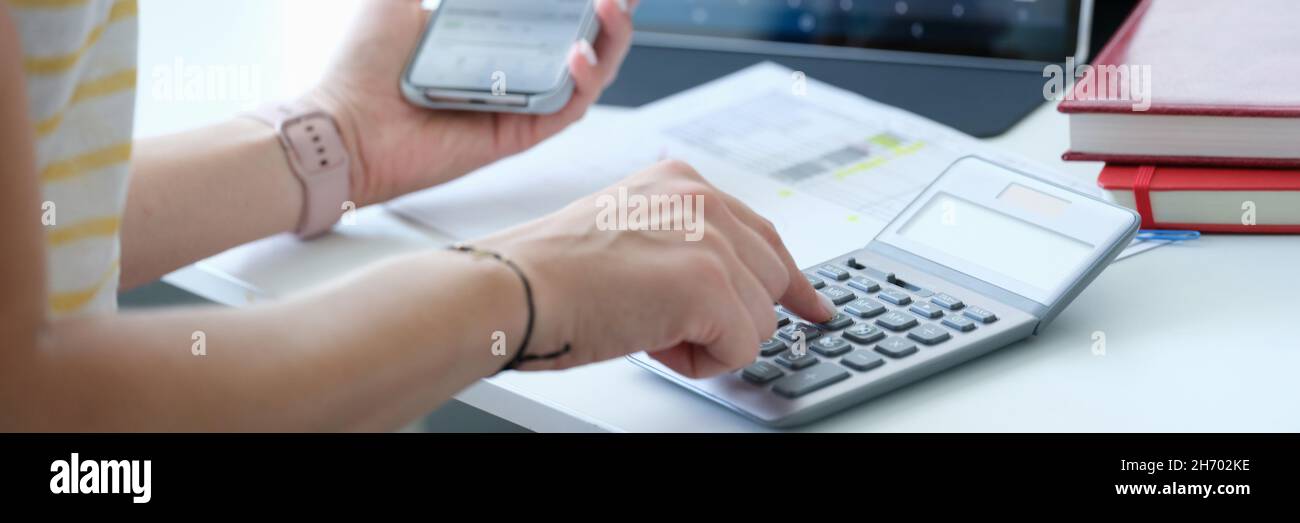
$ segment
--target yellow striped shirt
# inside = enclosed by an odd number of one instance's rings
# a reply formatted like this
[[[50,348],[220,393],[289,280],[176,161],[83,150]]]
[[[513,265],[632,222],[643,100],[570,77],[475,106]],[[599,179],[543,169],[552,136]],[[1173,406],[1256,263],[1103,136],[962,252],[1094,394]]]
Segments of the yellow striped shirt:
[[[41,179],[48,268],[49,312],[53,316],[113,311],[116,307],[120,252],[119,231],[127,193],[137,75],[137,0],[0,0],[8,3],[17,22],[22,44],[30,113],[37,139],[38,174]]]

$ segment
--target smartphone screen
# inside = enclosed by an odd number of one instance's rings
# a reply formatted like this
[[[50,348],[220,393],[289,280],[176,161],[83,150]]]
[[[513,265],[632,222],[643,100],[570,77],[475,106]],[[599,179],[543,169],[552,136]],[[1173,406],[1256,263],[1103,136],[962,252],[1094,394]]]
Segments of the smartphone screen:
[[[572,45],[580,36],[584,19],[588,14],[590,0],[441,0],[433,24],[423,42],[408,79],[412,84],[426,88],[480,91],[500,90],[522,94],[545,93],[558,87],[568,74],[567,57]]]

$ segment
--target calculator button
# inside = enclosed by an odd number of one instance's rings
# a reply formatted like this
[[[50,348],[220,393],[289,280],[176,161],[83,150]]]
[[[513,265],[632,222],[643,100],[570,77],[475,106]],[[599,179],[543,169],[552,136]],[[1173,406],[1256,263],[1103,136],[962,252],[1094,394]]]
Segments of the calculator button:
[[[878,302],[867,298],[862,298],[849,303],[845,310],[849,313],[862,318],[870,318],[886,312],[886,308]]]
[[[865,323],[855,325],[844,332],[843,336],[852,341],[863,344],[873,343],[885,337],[884,331],[879,328]]]
[[[777,325],[778,328],[783,327],[789,325],[792,321],[790,316],[778,310],[776,311]]]
[[[774,360],[780,364],[793,370],[797,370],[816,365],[819,361],[815,356],[806,353],[800,356],[795,356],[793,351],[783,353]]]
[[[759,351],[760,355],[764,357],[769,357],[774,356],[784,351],[788,348],[784,342],[777,338],[770,338],[760,344]]]
[[[805,276],[811,286],[815,289],[820,289],[826,286],[825,281],[818,277],[806,274]]]
[[[804,341],[810,341],[815,339],[822,334],[821,330],[810,324],[800,322],[786,326],[778,330],[778,336],[790,342],[794,342],[798,339],[796,335],[797,330],[804,332]]]
[[[758,384],[763,384],[777,379],[785,374],[776,366],[764,361],[759,361],[745,368],[742,372],[742,377],[746,380]]]
[[[852,346],[847,342],[841,338],[830,336],[826,336],[809,345],[809,348],[825,357],[837,357],[846,353],[852,350]]]
[[[875,348],[876,351],[892,358],[901,358],[915,354],[918,350],[915,344],[901,337],[891,337],[878,344]]]
[[[875,281],[865,277],[859,276],[849,280],[848,285],[852,287],[867,293],[873,293],[880,290],[879,284]]]
[[[817,269],[817,273],[837,281],[841,281],[849,279],[850,273],[846,270],[833,265],[828,264],[822,266]]]
[[[935,324],[926,324],[908,333],[908,337],[926,345],[934,345],[950,339],[950,335],[948,331]]]
[[[960,300],[950,295],[941,293],[932,297],[930,301],[934,304],[949,310],[958,310],[964,307],[964,303]]]
[[[818,324],[822,329],[832,331],[840,330],[853,325],[853,321],[847,314],[836,312],[832,318],[826,322]]]
[[[987,324],[995,322],[998,319],[996,315],[990,311],[977,307],[972,306],[966,308],[963,313],[967,317],[976,321]]]
[[[947,326],[962,332],[968,332],[975,329],[976,327],[975,323],[969,319],[962,316],[955,315],[951,315],[943,319],[942,323]]]
[[[866,350],[858,350],[844,357],[841,361],[842,364],[852,369],[859,371],[867,371],[882,366],[885,360],[878,355]]]
[[[825,365],[817,365],[807,370],[789,375],[777,381],[773,388],[774,392],[789,398],[795,398],[815,391],[845,379],[851,376],[848,371],[838,365],[829,364]]]
[[[876,324],[896,332],[906,330],[915,326],[919,323],[915,317],[896,311],[892,311],[876,319]]]
[[[912,305],[909,310],[918,315],[928,319],[936,319],[943,316],[942,310],[936,305],[929,303],[921,303],[919,302]]]
[[[908,295],[900,291],[894,290],[884,290],[878,296],[879,298],[892,304],[901,306],[910,304],[912,300]]]
[[[835,286],[828,286],[820,291],[830,299],[837,306],[842,305],[855,299],[854,293],[841,287]]]

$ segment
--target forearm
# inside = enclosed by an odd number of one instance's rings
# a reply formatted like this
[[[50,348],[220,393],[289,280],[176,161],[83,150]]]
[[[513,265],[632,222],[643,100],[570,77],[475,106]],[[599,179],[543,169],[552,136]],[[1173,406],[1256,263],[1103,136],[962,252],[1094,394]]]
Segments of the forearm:
[[[466,386],[500,368],[506,359],[492,354],[492,333],[501,330],[512,343],[520,339],[526,319],[522,288],[514,274],[497,262],[447,252],[431,252],[386,263],[339,285],[281,303],[255,309],[199,309],[63,320],[53,323],[44,339],[28,350],[12,350],[0,355],[0,411],[6,412],[0,430],[96,431],[285,430],[376,430],[396,428],[435,407]],[[206,355],[194,355],[195,333],[202,333]]]
[[[150,282],[175,269],[241,244],[292,229],[296,226],[303,203],[303,188],[290,169],[284,152],[271,128],[254,120],[240,118],[198,130],[139,141],[135,148],[132,177],[122,231],[122,288],[127,289]]]

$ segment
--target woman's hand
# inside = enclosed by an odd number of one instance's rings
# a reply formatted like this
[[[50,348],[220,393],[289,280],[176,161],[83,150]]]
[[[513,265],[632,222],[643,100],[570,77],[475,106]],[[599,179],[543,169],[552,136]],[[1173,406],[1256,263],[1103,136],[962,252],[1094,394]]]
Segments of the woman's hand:
[[[368,0],[330,72],[308,98],[318,103],[335,116],[353,153],[352,200],[360,206],[381,202],[406,193],[446,182],[487,164],[526,149],[555,134],[581,118],[612,80],[628,51],[632,34],[631,11],[639,0],[596,0],[602,31],[594,44],[576,43],[567,58],[577,88],[565,108],[552,115],[534,115],[441,111],[414,106],[405,100],[399,89],[399,78],[429,19],[419,0]]]
[[[803,278],[772,225],[739,201],[713,187],[686,164],[670,161],[661,163],[595,195],[579,200],[557,213],[482,240],[476,245],[511,256],[531,277],[537,306],[535,331],[528,354],[547,354],[571,343],[572,351],[557,359],[526,363],[524,370],[563,368],[609,359],[643,350],[686,377],[706,377],[741,367],[755,361],[760,341],[772,335],[777,325],[773,304],[777,301],[799,316],[817,322],[829,320],[834,307]],[[638,206],[647,211],[644,221],[634,218]]]

